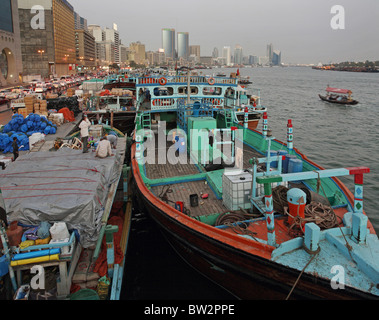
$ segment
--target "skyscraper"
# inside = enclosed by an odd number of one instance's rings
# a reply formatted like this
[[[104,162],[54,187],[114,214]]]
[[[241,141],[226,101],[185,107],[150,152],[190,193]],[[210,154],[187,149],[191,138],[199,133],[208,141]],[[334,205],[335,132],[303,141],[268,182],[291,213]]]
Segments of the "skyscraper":
[[[179,32],[177,33],[178,49],[178,56],[179,58],[183,58],[187,60],[189,56],[189,33],[187,32]]]
[[[117,29],[117,25],[115,24],[113,24],[113,29],[107,28],[104,29],[105,33],[105,41],[109,41],[113,42],[112,48],[113,46],[114,50],[114,58],[113,62],[120,64],[120,59],[119,48],[120,44],[119,33]],[[109,55],[112,56],[113,56],[113,55]]]
[[[164,28],[163,30],[162,28],[162,48],[164,49],[166,57],[167,58],[175,59],[175,29]]]
[[[267,47],[267,55],[269,62],[270,65],[272,63],[273,53],[273,46],[272,44],[268,44]]]
[[[272,64],[275,65],[281,65],[281,51],[277,50],[275,50],[274,52],[273,50],[273,55]]]
[[[213,59],[214,58],[218,58],[219,56],[219,52],[217,47],[214,47],[212,54]]]
[[[234,52],[234,63],[238,64],[242,64],[243,54],[242,47],[240,45],[236,45]]]
[[[229,46],[224,46],[222,52],[222,56],[225,60],[226,65],[231,65],[231,50]]]

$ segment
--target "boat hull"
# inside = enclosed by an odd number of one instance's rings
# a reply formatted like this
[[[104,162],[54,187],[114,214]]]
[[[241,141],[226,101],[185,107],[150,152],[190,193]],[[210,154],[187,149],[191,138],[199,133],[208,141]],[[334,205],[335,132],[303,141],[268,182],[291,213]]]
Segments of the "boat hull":
[[[299,275],[299,271],[278,264],[261,256],[250,254],[238,248],[218,240],[206,234],[191,228],[190,223],[184,223],[170,215],[163,209],[159,199],[154,196],[145,187],[134,162],[133,169],[134,181],[136,185],[136,194],[139,205],[157,224],[169,242],[181,257],[195,269],[238,298],[246,300],[259,299],[283,300],[287,297]],[[357,290],[348,288],[344,290],[333,290],[328,281],[316,277],[312,277],[304,273],[300,279],[291,295],[291,299],[375,299],[375,297]]]
[[[103,89],[105,89],[110,90],[114,88],[131,89],[135,89],[136,84],[133,82],[114,82],[110,83],[104,84]]]
[[[354,105],[358,104],[358,101],[354,100],[348,101],[344,101],[330,100],[326,98],[326,97],[319,94],[320,99],[323,101],[336,104],[345,105]]]

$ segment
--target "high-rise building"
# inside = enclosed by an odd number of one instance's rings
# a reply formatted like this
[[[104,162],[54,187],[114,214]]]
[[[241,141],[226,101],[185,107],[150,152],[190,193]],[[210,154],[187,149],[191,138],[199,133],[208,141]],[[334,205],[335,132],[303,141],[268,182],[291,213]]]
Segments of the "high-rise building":
[[[166,58],[176,59],[175,50],[175,29],[164,28],[163,30],[162,28],[162,47],[164,50]]]
[[[77,63],[78,67],[78,71],[82,71],[89,70],[93,69],[96,65],[96,51],[95,38],[88,31],[81,29],[77,29],[79,30],[75,30],[76,52]]]
[[[273,63],[272,62],[273,54],[273,46],[271,43],[267,45],[267,56],[269,60],[269,64]]]
[[[94,37],[95,43],[95,54],[96,66],[100,66],[104,65],[105,57],[105,33],[99,25],[88,25],[88,30],[92,35]]]
[[[273,65],[281,65],[281,51],[277,50],[276,49],[273,53],[273,57],[272,62]]]
[[[243,51],[241,46],[240,45],[236,45],[234,52],[234,62],[235,64],[239,64],[239,65],[243,63]]]
[[[213,50],[212,55],[213,58],[218,58],[219,56],[219,52],[217,47],[216,46]]]
[[[222,56],[225,60],[226,65],[231,65],[231,48],[228,46],[224,46],[222,52]]]
[[[88,30],[87,19],[86,19],[82,17],[76,12],[74,12],[75,26],[75,30],[79,30],[81,29],[89,31]]]
[[[113,24],[113,28],[106,28],[104,29],[105,39],[103,40],[113,42],[114,54],[114,60],[111,62],[114,63],[120,63],[120,57],[119,50],[120,42],[119,33],[117,29],[117,25],[115,24]]]
[[[146,58],[145,45],[140,43],[141,42],[134,42],[136,43],[131,43],[129,47],[130,49],[134,54],[134,61],[138,64],[145,64],[146,60]]]
[[[23,67],[23,75],[41,75],[45,77],[49,75],[65,75],[75,73],[76,56],[75,37],[75,26],[74,9],[67,0],[18,0],[18,7]]]
[[[187,32],[178,32],[177,34],[178,52],[178,58],[182,58],[186,60],[188,59],[190,53],[189,50],[189,33]]]
[[[190,48],[190,55],[194,55],[200,59],[200,45],[191,45]]]
[[[19,25],[18,8],[17,0],[1,0],[0,3],[0,86],[13,85],[22,82],[22,64],[21,45]]]
[[[88,31],[93,35],[96,42],[100,42],[105,40],[105,36],[104,32],[99,25],[88,25]]]

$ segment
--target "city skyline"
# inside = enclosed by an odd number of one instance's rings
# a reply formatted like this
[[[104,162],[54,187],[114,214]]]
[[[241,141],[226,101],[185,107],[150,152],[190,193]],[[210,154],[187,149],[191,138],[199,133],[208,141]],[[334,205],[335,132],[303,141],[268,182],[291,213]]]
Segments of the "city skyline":
[[[129,43],[139,41],[146,45],[146,51],[157,51],[161,46],[161,29],[172,28],[177,32],[188,32],[190,36],[190,45],[201,45],[201,56],[211,56],[215,46],[220,51],[225,45],[233,48],[238,44],[243,47],[244,55],[266,56],[266,45],[271,43],[282,52],[282,63],[306,63],[378,60],[379,44],[377,33],[379,23],[376,17],[379,13],[379,2],[372,0],[357,2],[353,0],[342,0],[337,3],[345,9],[345,29],[335,31],[331,26],[332,14],[331,9],[337,2],[330,0],[306,2],[298,0],[272,1],[268,4],[257,1],[241,0],[231,8],[230,2],[210,0],[206,1],[192,0],[185,6],[182,1],[162,0],[158,7],[156,1],[146,0],[142,9],[138,7],[138,3],[128,3],[118,0],[111,0],[105,8],[100,0],[69,0],[77,12],[88,20],[88,24],[98,24],[104,27],[111,27],[113,23],[117,23],[122,43]]]

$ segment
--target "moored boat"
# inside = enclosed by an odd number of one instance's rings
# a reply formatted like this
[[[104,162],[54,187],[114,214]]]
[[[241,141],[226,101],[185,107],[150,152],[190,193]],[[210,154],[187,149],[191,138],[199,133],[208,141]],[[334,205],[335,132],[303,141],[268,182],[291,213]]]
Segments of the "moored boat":
[[[112,150],[114,155],[103,159],[95,158],[95,152],[83,153],[76,133],[66,138],[67,142],[62,144],[61,139],[45,141],[37,151],[24,154],[8,165],[2,173],[1,192],[6,215],[2,215],[1,228],[2,242],[5,249],[2,261],[2,271],[1,276],[5,283],[10,283],[7,299],[24,300],[56,299],[65,300],[94,300],[103,299],[118,300],[120,296],[126,250],[131,218],[131,208],[129,183],[130,169],[124,164],[126,149],[126,137],[118,129],[105,126],[100,131],[98,125],[90,127],[90,134],[114,131],[118,136],[117,149]],[[16,241],[10,228],[6,228],[8,223],[23,236]],[[33,280],[32,272],[36,267],[39,271]],[[124,190],[117,191],[120,184]]]
[[[158,225],[174,248],[190,265],[239,298],[246,299],[375,299],[379,297],[378,281],[379,241],[374,229],[363,209],[363,176],[370,171],[365,167],[326,169],[315,163],[293,146],[293,128],[290,120],[287,125],[287,144],[275,139],[268,128],[268,119],[265,115],[261,132],[243,126],[235,120],[231,122],[226,121],[225,108],[214,108],[206,104],[182,103],[175,112],[161,105],[147,116],[145,108],[139,109],[136,120],[135,142],[132,146],[132,167],[139,203]],[[339,176],[354,176],[355,187],[354,194],[339,180]],[[152,119],[157,122],[157,127],[151,128]]]
[[[257,128],[259,122],[267,108],[260,103],[260,91],[256,90],[256,94],[249,94],[247,90],[238,85],[238,78],[215,77],[192,75],[188,72],[187,74],[174,76],[161,76],[139,77],[136,86],[136,94],[137,110],[146,111],[145,116],[152,114],[160,110],[166,110],[166,114],[175,114],[179,106],[189,102],[194,103],[198,106],[201,104],[207,104],[214,108],[223,110],[223,115],[228,123],[235,121],[251,129]]]
[[[352,99],[351,94],[352,96],[352,91],[347,89],[343,89],[337,88],[327,87],[326,90],[327,94],[325,96],[320,94],[319,95],[320,99],[324,101],[337,104],[348,105],[354,105],[359,104],[357,100]]]

